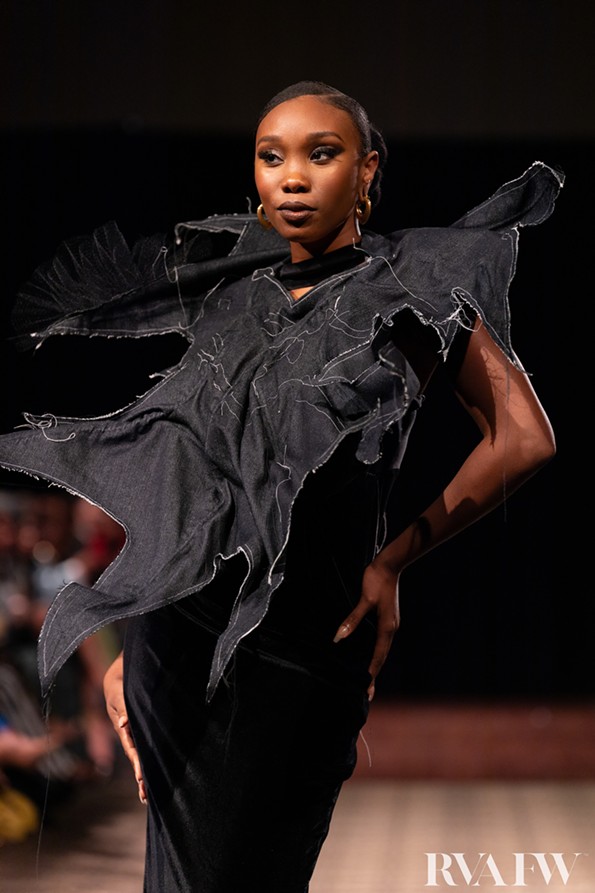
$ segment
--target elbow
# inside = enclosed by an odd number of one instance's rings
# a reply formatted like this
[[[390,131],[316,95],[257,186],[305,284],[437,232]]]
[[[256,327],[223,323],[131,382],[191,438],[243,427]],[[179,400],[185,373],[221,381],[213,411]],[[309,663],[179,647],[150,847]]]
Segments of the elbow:
[[[539,431],[534,438],[535,442],[534,451],[540,466],[546,464],[553,459],[556,454],[556,442],[554,433],[549,421],[545,420],[545,424]]]
[[[510,486],[516,487],[550,462],[556,454],[556,444],[555,437],[550,424],[540,424],[516,425],[511,427],[499,437],[486,439],[494,461],[506,478]]]
[[[544,451],[544,460],[543,464],[545,464],[555,457],[557,450],[555,437],[552,431],[551,436],[548,441],[547,447]]]
[[[519,451],[520,461],[523,468],[524,476],[530,476],[546,465],[553,459],[556,454],[556,443],[554,434],[549,424],[547,428],[538,430],[524,437],[522,442],[519,446]]]

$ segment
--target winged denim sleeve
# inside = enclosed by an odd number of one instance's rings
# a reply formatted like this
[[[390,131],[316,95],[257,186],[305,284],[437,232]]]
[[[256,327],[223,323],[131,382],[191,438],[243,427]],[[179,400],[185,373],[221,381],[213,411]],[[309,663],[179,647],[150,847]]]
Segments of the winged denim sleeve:
[[[50,336],[66,334],[139,337],[170,332],[183,332],[194,320],[199,297],[226,276],[241,276],[261,265],[274,262],[288,254],[287,243],[274,232],[266,232],[257,224],[255,214],[215,216],[177,225],[173,238],[158,234],[139,239],[130,248],[115,221],[107,222],[89,235],[63,242],[51,260],[38,268],[17,294],[12,315],[13,341],[19,349],[33,348]]]

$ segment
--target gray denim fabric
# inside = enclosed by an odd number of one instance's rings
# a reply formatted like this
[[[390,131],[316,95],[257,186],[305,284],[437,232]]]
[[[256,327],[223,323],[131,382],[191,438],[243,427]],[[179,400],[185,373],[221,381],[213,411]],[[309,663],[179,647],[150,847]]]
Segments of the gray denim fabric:
[[[282,578],[293,504],[306,478],[328,461],[347,434],[358,432],[356,458],[372,470],[399,466],[420,401],[419,380],[391,338],[396,315],[407,308],[438,333],[444,358],[459,326],[467,324],[469,307],[480,316],[508,358],[517,362],[510,343],[508,291],[515,270],[519,226],[539,223],[550,215],[564,177],[537,161],[518,179],[510,182],[450,227],[403,230],[387,236],[364,233],[361,265],[323,281],[296,302],[275,277],[275,262],[288,254],[286,242],[260,228],[252,215],[214,217],[177,226],[177,245],[166,252],[156,243],[131,254],[115,226],[103,228],[88,242],[78,243],[33,281],[21,300],[56,307],[23,341],[39,342],[53,334],[145,335],[181,330],[190,344],[181,362],[132,405],[101,418],[26,417],[29,428],[0,437],[0,465],[45,478],[102,507],[126,528],[126,546],[92,589],[70,582],[54,598],[40,637],[39,668],[43,690],[47,693],[59,668],[84,638],[109,622],[150,611],[202,589],[228,557],[243,552],[249,569],[215,653],[209,687],[211,695],[239,641],[259,624]],[[224,233],[238,235],[231,253],[217,258],[217,238]],[[383,436],[391,430],[391,456],[383,456]]]

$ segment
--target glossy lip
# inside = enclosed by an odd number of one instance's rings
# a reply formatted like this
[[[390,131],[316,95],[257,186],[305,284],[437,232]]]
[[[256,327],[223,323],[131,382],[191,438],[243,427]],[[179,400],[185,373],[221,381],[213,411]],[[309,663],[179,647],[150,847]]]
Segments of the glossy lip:
[[[287,201],[278,207],[277,211],[286,222],[296,224],[304,222],[316,209],[302,202],[296,201]]]
[[[287,201],[277,207],[279,211],[311,211],[316,210],[312,207],[302,202],[296,201]]]

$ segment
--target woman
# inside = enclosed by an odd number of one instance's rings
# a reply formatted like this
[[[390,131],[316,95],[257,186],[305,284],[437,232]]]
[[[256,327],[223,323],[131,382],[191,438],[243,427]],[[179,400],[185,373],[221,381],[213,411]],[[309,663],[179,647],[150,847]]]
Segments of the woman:
[[[81,309],[78,279],[56,265],[35,282],[29,296],[77,291],[79,307],[29,336],[37,340],[55,333],[143,334],[182,326],[191,346],[179,365],[142,399],[107,419],[27,418],[32,430],[2,437],[0,461],[65,484],[113,514],[127,529],[127,546],[92,590],[70,584],[56,598],[40,641],[40,671],[47,691],[65,656],[89,633],[115,618],[129,617],[125,648],[104,679],[108,711],[135,772],[141,800],[149,805],[145,891],[305,893],[342,783],[354,769],[356,740],[398,624],[397,592],[401,573],[408,565],[491,510],[553,456],[556,447],[548,420],[509,343],[507,293],[516,258],[518,228],[549,216],[562,178],[539,162],[448,229],[410,230],[383,237],[362,230],[377,194],[386,148],[357,102],[325,84],[304,81],[278,94],[263,109],[256,135],[255,168],[260,228],[250,215],[210,219],[177,227],[177,245],[166,253],[167,283],[163,290],[161,245],[145,244],[130,255],[115,230],[103,228],[73,262],[88,272],[107,244],[114,261],[110,296],[92,295]],[[478,427],[478,443],[437,499],[391,541],[384,544],[383,513],[425,387],[439,366],[450,376],[455,392]]]

